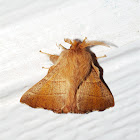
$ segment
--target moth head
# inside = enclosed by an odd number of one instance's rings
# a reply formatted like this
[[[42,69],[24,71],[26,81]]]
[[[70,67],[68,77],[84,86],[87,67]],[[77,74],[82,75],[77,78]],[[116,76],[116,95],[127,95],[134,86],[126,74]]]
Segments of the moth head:
[[[64,41],[70,44],[71,44],[70,49],[70,50],[74,50],[83,49],[89,46],[100,45],[106,46],[107,47],[111,47],[109,46],[105,43],[101,41],[87,41],[87,37],[84,37],[86,38],[82,41],[81,41],[78,39],[73,40],[73,41],[67,38],[68,39],[64,39]]]
[[[78,39],[73,40],[73,41],[69,39],[64,39],[64,41],[70,44],[71,44],[70,49],[73,50],[82,49],[87,47],[88,46],[86,42],[87,37],[84,37],[86,38],[82,41],[81,41]]]

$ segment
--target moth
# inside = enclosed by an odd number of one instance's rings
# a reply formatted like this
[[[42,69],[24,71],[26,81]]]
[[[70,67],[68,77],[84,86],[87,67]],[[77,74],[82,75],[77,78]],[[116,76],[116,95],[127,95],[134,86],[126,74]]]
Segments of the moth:
[[[67,49],[63,46],[61,44],[59,45],[63,50],[60,55],[53,55],[46,53],[54,64],[54,65],[49,68],[48,73],[45,77],[32,87],[28,91],[24,93],[20,100],[21,103],[24,103],[34,108],[42,108],[46,109],[51,110],[57,113],[86,113],[97,110],[98,111],[102,111],[106,109],[114,106],[114,99],[112,94],[108,87],[105,84],[101,78],[100,72],[98,67],[94,63],[97,58],[93,58],[90,52],[87,47],[97,45],[101,45],[108,46],[104,43],[99,41],[87,41],[87,37],[81,42],[80,40],[76,40],[64,39],[64,41],[70,44],[70,49]]]

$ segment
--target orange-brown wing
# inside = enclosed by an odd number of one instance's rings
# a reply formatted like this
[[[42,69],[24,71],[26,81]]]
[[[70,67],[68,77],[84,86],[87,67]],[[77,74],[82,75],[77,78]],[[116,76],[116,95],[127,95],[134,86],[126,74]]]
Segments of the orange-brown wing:
[[[77,108],[79,111],[80,112],[85,112],[83,113],[90,112],[95,110],[102,111],[106,109],[106,108],[113,107],[114,105],[114,99],[110,91],[101,80],[98,74],[99,74],[98,71],[97,67],[94,66],[91,72],[87,78],[80,86],[77,92],[76,98]]]
[[[66,94],[67,96],[67,92],[66,88],[69,86],[66,83],[66,79],[62,77],[62,75],[58,68],[57,69],[55,65],[55,68],[51,67],[49,70],[47,75],[40,81],[31,88],[26,92],[25,92],[23,96],[21,97],[20,102],[25,103],[30,106],[34,108],[41,107],[39,108],[44,108],[50,110],[52,110],[58,113],[60,112],[61,114],[63,108],[65,104]]]

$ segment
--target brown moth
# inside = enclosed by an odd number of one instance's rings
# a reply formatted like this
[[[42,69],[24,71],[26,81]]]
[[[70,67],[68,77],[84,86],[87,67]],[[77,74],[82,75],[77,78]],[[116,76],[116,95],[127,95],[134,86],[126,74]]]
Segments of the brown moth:
[[[112,94],[103,81],[100,77],[100,72],[97,66],[95,66],[93,58],[91,54],[86,47],[96,45],[101,45],[108,46],[104,43],[99,41],[86,41],[87,38],[85,38],[82,43],[80,40],[75,40],[65,39],[64,41],[71,44],[70,49],[66,49],[60,44],[63,49],[60,56],[56,55],[47,54],[50,58],[54,65],[50,67],[47,75],[40,81],[32,87],[21,97],[20,102],[28,105],[34,108],[42,108],[52,110],[57,113],[87,113],[95,110],[102,111],[110,107],[114,107],[114,99]]]

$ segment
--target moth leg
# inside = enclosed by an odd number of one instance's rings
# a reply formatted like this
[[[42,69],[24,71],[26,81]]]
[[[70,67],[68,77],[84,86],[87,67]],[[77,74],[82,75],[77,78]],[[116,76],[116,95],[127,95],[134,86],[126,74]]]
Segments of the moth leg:
[[[42,69],[48,69],[50,68],[42,67]]]
[[[58,55],[54,55],[47,53],[43,52],[40,50],[41,53],[46,54],[48,55],[50,59],[53,63],[54,65],[56,63],[59,57]]]
[[[60,45],[56,44],[56,45],[59,49],[60,47],[64,50],[66,50],[66,49],[63,45],[59,44]]]
[[[65,41],[65,42],[70,44],[73,45],[73,42],[69,39],[67,38],[63,40]]]
[[[106,55],[98,57],[97,58],[97,59],[107,57]]]
[[[38,51],[44,54],[48,54],[46,55],[51,56],[51,54],[43,52],[41,51],[42,50]]]
[[[86,36],[85,39],[84,38],[83,42],[86,42],[87,38]]]

